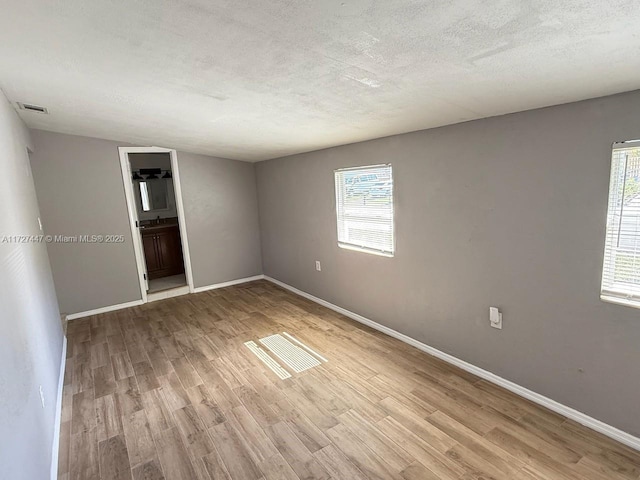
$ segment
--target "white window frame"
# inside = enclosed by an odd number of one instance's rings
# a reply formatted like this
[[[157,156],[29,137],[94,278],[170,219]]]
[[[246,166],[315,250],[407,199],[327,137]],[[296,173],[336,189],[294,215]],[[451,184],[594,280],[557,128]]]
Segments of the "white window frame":
[[[607,217],[600,297],[602,301],[633,307],[640,308],[640,287],[631,287],[627,284],[611,282],[611,276],[614,272],[615,250],[619,248],[613,244],[620,235],[620,226],[622,221],[624,204],[617,206],[620,201],[620,195],[624,196],[624,191],[626,180],[626,171],[620,187],[620,173],[616,164],[616,152],[625,149],[640,148],[640,140],[633,141],[619,142],[612,145],[611,155],[609,192],[607,204]],[[637,256],[640,257],[640,251]]]
[[[336,222],[338,246],[341,248],[385,257],[394,257],[396,249],[395,218],[395,204],[394,200],[395,194],[395,183],[393,177],[393,166],[389,163],[343,168],[334,170],[334,184],[336,203],[335,207],[336,211]],[[367,246],[349,242],[340,239],[340,211],[337,173],[361,170],[369,170],[384,167],[389,167],[391,175],[391,214],[392,218],[391,223],[391,251],[372,248]]]

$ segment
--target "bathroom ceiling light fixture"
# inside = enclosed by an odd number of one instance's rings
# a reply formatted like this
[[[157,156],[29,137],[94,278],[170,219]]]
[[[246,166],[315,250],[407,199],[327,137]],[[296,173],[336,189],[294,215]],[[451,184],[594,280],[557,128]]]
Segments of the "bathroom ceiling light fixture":
[[[139,171],[141,175],[146,175],[146,180],[157,179],[158,179],[158,175],[160,175],[162,171],[160,168],[146,168],[144,169],[140,169],[140,171]]]

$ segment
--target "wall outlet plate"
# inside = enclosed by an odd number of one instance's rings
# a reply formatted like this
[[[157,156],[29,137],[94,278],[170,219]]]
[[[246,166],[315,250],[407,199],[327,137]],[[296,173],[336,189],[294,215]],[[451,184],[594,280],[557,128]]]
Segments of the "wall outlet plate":
[[[320,261],[315,261],[315,267],[317,271],[321,271],[321,265]]]

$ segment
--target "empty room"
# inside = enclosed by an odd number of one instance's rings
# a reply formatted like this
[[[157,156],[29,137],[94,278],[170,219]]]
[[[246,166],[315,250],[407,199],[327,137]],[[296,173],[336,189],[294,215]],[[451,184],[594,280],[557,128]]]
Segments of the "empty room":
[[[132,0],[4,0],[0,13],[0,480],[640,480],[640,4],[636,1],[542,1],[318,0],[314,1]]]

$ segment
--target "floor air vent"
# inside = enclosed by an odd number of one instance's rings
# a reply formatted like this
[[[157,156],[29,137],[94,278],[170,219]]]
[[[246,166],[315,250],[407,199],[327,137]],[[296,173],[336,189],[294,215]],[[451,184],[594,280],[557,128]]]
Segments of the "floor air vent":
[[[286,379],[292,376],[280,365],[275,361],[263,350],[253,341],[249,341],[244,343],[246,347],[250,350],[269,368],[281,379]]]
[[[260,339],[259,342],[266,347],[283,362],[295,372],[299,373],[322,364],[319,359],[311,354],[312,350],[302,344],[286,333],[286,335],[297,343],[304,346],[305,348],[296,345],[280,334],[276,334]]]

